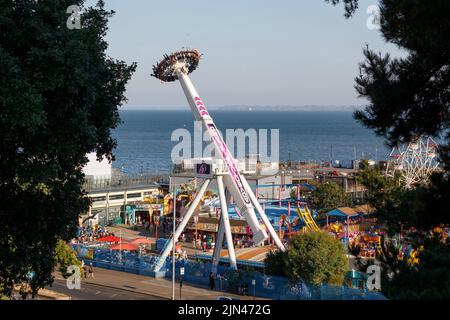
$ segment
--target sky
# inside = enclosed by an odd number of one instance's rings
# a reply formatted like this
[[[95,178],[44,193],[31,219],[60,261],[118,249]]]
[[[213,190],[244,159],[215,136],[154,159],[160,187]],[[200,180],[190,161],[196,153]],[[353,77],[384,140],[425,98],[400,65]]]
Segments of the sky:
[[[145,0],[106,0],[106,8],[117,12],[110,20],[110,29],[107,36],[109,56],[128,62],[138,62],[138,67],[127,87],[125,108],[134,109],[157,107],[186,107],[186,100],[178,83],[163,83],[150,76],[153,65],[161,59],[163,54],[186,48],[197,48],[203,55],[199,67],[190,77],[207,106],[216,107],[231,105],[299,106],[306,105],[363,105],[368,102],[358,97],[354,87],[354,79],[358,72],[358,63],[363,60],[362,50],[367,43],[371,49],[398,56],[403,54],[395,45],[385,43],[378,30],[370,30],[367,26],[367,20],[371,18],[367,11],[368,6],[377,4],[376,0],[361,1],[359,10],[353,18],[345,19],[343,6],[333,6],[322,0],[231,0],[225,1],[203,0],[167,0],[163,1]]]

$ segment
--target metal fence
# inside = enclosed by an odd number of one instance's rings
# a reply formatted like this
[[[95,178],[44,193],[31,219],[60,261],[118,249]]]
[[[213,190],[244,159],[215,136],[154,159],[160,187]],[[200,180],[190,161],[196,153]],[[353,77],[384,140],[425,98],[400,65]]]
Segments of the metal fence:
[[[133,187],[134,188],[141,187],[145,187],[152,186],[157,187],[159,186],[159,182],[163,183],[165,181],[160,176],[148,175],[134,175],[132,176],[124,176],[102,177],[86,177],[83,186],[84,190],[88,192],[100,191],[105,190],[111,190],[127,188]]]
[[[300,282],[294,283],[283,277],[269,276],[257,271],[247,270],[232,270],[227,266],[219,264],[217,274],[214,280],[215,290],[278,300],[384,300],[385,298],[381,293],[341,286],[333,286],[329,285],[313,286]],[[160,256],[141,256],[136,253],[113,251],[103,248],[93,248],[80,245],[71,246],[76,250],[78,257],[93,262],[94,266],[119,271],[149,276],[153,275],[153,270]],[[180,267],[184,268],[183,282],[204,287],[210,286],[209,277],[212,266],[210,262],[205,262],[177,259],[175,263],[175,275],[178,282],[180,278]],[[165,278],[172,278],[172,264],[171,257],[168,257],[161,270],[165,272]]]
[[[219,266],[217,274],[214,281],[216,290],[265,298],[280,300],[384,300],[385,298],[381,293],[340,286],[323,285],[319,286],[313,286],[300,282],[294,283],[283,277],[273,276],[269,276],[256,271],[235,270],[231,270],[226,266]],[[179,263],[176,269],[176,278],[180,281],[180,273],[179,269],[182,265],[184,269],[183,281],[202,286],[209,286],[209,276],[212,266],[210,262],[206,263],[201,263],[190,261],[186,261],[183,263]],[[170,264],[167,264],[166,270],[166,277],[172,278],[172,269]]]

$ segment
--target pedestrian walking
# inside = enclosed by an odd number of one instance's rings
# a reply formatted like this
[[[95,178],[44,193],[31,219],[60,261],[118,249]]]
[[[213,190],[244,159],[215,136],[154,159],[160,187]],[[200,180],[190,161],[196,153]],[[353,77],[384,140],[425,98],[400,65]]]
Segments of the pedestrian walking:
[[[92,261],[89,266],[89,274],[91,278],[94,278],[94,271]]]
[[[209,276],[209,286],[211,290],[214,290],[215,288],[215,281],[214,274],[211,272]]]
[[[220,286],[219,289],[219,290],[223,290],[223,276],[220,274],[218,274],[217,277],[219,281]]]
[[[81,260],[81,264],[82,278],[86,278],[86,266],[84,260]]]

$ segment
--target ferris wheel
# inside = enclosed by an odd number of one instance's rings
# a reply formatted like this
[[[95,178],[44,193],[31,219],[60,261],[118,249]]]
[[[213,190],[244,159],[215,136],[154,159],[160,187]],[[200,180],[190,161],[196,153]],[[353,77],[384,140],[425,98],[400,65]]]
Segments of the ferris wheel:
[[[385,173],[389,176],[394,176],[396,172],[400,172],[403,180],[407,188],[410,188],[415,185],[420,184],[427,183],[432,172],[438,169],[439,164],[438,159],[438,144],[430,137],[426,138],[422,137],[415,141],[398,147],[394,147],[389,155],[389,158]]]

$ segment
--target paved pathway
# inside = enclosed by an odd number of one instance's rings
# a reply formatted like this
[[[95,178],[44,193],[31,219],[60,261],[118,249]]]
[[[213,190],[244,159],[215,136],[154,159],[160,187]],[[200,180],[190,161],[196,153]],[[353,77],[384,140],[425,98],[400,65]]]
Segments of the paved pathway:
[[[95,278],[82,279],[81,290],[69,290],[66,286],[66,281],[58,274],[55,275],[55,283],[49,289],[69,295],[74,299],[90,300],[91,299],[145,299],[149,300],[162,299],[171,299],[172,295],[172,283],[169,279],[161,278],[155,278],[99,268],[95,268]],[[253,297],[243,296],[216,291],[212,291],[206,288],[183,283],[181,295],[182,299],[197,300],[213,300],[220,296],[231,296],[242,300],[253,299]],[[180,291],[179,284],[177,281],[175,289],[175,298],[180,300]]]

